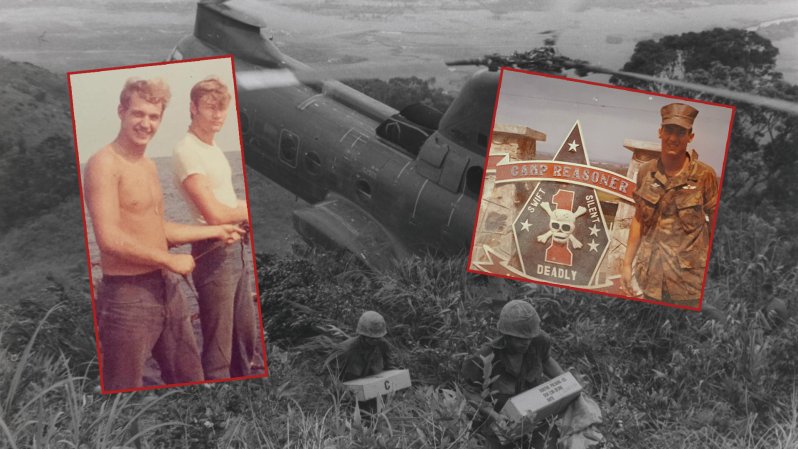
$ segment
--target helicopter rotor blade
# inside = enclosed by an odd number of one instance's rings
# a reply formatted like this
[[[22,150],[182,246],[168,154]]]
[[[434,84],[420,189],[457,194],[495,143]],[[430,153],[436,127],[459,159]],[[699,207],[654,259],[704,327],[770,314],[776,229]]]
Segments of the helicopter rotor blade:
[[[271,69],[269,70],[259,70],[237,71],[236,78],[238,87],[248,90],[258,90],[293,86],[301,84],[299,80],[294,74],[294,72],[288,69]]]
[[[582,68],[592,72],[609,74],[637,79],[655,83],[659,83],[706,93],[754,105],[768,108],[794,114],[798,114],[798,104],[787,101],[744,92],[736,91],[724,88],[715,87],[684,81],[658,77],[643,74],[607,69],[603,67],[587,64],[570,64],[574,68]]]
[[[238,85],[247,90],[251,90],[286,87],[306,83],[316,83],[328,80],[363,79],[376,78],[387,79],[397,77],[417,76],[422,72],[424,77],[432,77],[453,71],[441,62],[401,63],[389,64],[368,62],[342,65],[332,65],[307,69],[299,69],[295,70],[287,69],[241,70],[236,73]]]
[[[483,65],[484,61],[477,59],[444,63],[431,61],[418,63],[391,63],[387,64],[370,62],[340,65],[332,65],[308,69],[273,69],[238,71],[237,76],[238,85],[247,90],[251,90],[286,87],[307,83],[317,83],[329,80],[362,79],[374,78],[387,79],[397,77],[417,76],[420,72],[425,77],[431,77],[453,71],[453,66],[464,65]],[[581,69],[591,72],[608,74],[668,85],[705,93],[741,102],[798,115],[798,104],[792,102],[724,88],[708,86],[690,82],[610,69],[590,64],[574,63],[565,63],[565,67]]]
[[[322,68],[292,70],[286,69],[247,71],[239,71],[237,75],[239,85],[246,89],[260,89],[284,87],[333,79],[359,79],[374,78],[387,79],[395,77],[416,76],[421,73],[426,77],[434,76],[434,70],[444,70],[440,63],[430,62],[412,63],[404,62],[383,64],[372,62],[320,67]],[[754,105],[798,115],[798,103],[722,88],[642,74],[609,69],[581,62],[569,64],[571,68],[580,68],[588,71],[638,79],[645,81],[664,84],[710,94]],[[268,17],[268,8],[263,4],[250,0],[218,0],[231,8],[244,11],[263,17]],[[557,14],[579,11],[585,8],[586,0],[560,0],[550,5],[549,10]],[[446,63],[450,66],[461,65],[484,65],[484,60],[473,59]],[[550,45],[554,45],[561,31],[557,29],[549,29],[539,34],[549,35]],[[339,34],[334,33],[322,36],[328,39]],[[372,28],[354,32],[372,32]]]

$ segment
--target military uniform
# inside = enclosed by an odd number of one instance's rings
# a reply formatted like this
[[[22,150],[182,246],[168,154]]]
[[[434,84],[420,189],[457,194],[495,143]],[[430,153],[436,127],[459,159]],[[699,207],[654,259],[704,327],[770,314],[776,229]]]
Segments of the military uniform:
[[[514,300],[507,303],[502,309],[497,326],[502,336],[481,347],[475,355],[465,361],[461,370],[461,376],[464,383],[464,389],[473,403],[479,398],[479,404],[473,404],[482,410],[474,419],[473,426],[484,438],[487,448],[530,447],[534,448],[553,447],[560,433],[544,421],[520,440],[507,442],[502,440],[491,423],[493,419],[484,412],[483,402],[490,403],[494,412],[499,412],[510,398],[539,385],[547,380],[546,375],[556,375],[550,369],[547,373],[545,366],[553,363],[558,371],[562,370],[551,357],[551,338],[540,330],[540,317],[528,301]],[[512,338],[525,340],[529,343],[524,350],[513,348]],[[488,374],[492,380],[489,386],[483,385]],[[488,373],[485,364],[487,358],[491,359]],[[482,397],[483,390],[489,390],[488,396]]]
[[[384,337],[387,333],[387,327],[384,319],[379,313],[372,311],[366,311],[361,316],[357,325],[357,336],[348,339],[340,344],[339,349],[329,357],[325,363],[325,367],[343,382],[377,374],[387,370],[396,368],[393,363],[391,346]],[[379,410],[377,398],[359,402],[360,412],[366,412],[365,419],[367,424],[372,422],[373,415]]]
[[[494,410],[500,411],[508,399],[514,396],[537,386],[544,382],[546,378],[543,374],[543,363],[547,361],[550,356],[551,341],[549,335],[540,332],[531,342],[520,363],[512,363],[504,337],[500,337],[481,347],[476,354],[464,363],[461,374],[465,384],[463,387],[480,395],[483,387],[483,358],[492,354],[493,358],[491,362],[491,377],[499,376],[490,386],[491,394],[485,399],[494,403]]]
[[[717,206],[718,181],[713,169],[699,160],[696,152],[692,150],[687,155],[690,164],[679,174],[670,178],[666,175],[660,159],[650,161],[642,165],[637,176],[637,186],[634,196],[636,211],[641,224],[641,241],[634,268],[635,276],[646,298],[680,304],[697,301],[700,295],[707,259],[710,236],[710,221]]]
[[[325,363],[325,367],[331,370],[342,381],[347,381],[373,375],[389,369],[395,369],[391,356],[391,347],[384,337],[387,333],[387,326],[382,315],[374,311],[365,311],[358,320],[356,331],[358,335],[348,339],[340,344],[337,350],[329,356]]]
[[[339,350],[331,356],[327,364],[333,373],[337,373],[339,380],[347,381],[373,375],[389,369],[395,369],[391,355],[391,348],[385,338],[381,338],[371,346],[365,342],[362,336],[356,336],[341,343]]]

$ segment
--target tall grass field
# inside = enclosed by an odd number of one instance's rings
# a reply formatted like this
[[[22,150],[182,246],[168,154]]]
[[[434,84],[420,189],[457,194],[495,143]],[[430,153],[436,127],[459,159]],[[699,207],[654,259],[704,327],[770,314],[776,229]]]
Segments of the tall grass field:
[[[703,312],[698,313],[557,289],[474,276],[465,273],[465,258],[443,259],[422,256],[406,261],[390,273],[372,274],[346,254],[324,253],[297,246],[291,257],[257,256],[267,333],[270,379],[104,396],[99,393],[89,297],[48,280],[37,301],[25,301],[3,310],[0,352],[0,448],[477,448],[485,443],[471,429],[471,410],[461,391],[458,375],[462,361],[496,333],[499,308],[510,298],[527,297],[538,309],[560,365],[577,375],[589,395],[600,404],[604,417],[601,429],[610,448],[762,448],[793,449],[798,447],[798,327],[795,298],[798,270],[785,244],[755,214],[726,217],[716,234]],[[322,366],[336,342],[352,335],[358,315],[369,308],[384,314],[400,365],[410,369],[414,386],[386,398],[382,411],[369,423],[362,422],[351,398]],[[766,230],[751,239],[747,229]]]

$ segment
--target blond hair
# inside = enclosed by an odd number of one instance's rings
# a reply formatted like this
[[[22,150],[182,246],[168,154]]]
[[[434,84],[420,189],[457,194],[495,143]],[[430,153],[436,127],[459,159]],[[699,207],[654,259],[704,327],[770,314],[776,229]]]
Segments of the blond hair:
[[[167,83],[161,78],[155,78],[147,80],[133,77],[127,80],[120,95],[120,104],[125,111],[128,108],[133,94],[136,93],[143,99],[148,102],[154,104],[161,104],[163,113],[171,97],[170,89]]]
[[[225,109],[228,107],[231,97],[228,87],[217,77],[211,76],[194,85],[191,90],[190,97],[192,104],[198,107],[199,105],[199,101],[207,96],[210,96],[210,102],[217,105]]]

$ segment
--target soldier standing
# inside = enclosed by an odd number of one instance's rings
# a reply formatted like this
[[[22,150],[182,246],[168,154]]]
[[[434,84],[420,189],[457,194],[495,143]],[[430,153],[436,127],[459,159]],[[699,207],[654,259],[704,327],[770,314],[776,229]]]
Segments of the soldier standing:
[[[637,187],[634,194],[635,214],[631,224],[622,271],[622,286],[629,294],[634,294],[632,283],[633,272],[645,298],[691,307],[698,307],[706,264],[710,239],[710,217],[714,214],[718,200],[718,182],[714,169],[700,161],[694,149],[688,152],[687,146],[694,138],[693,123],[699,111],[687,104],[671,103],[661,109],[662,120],[659,135],[662,148],[660,158],[647,162],[641,166],[637,176]]]

